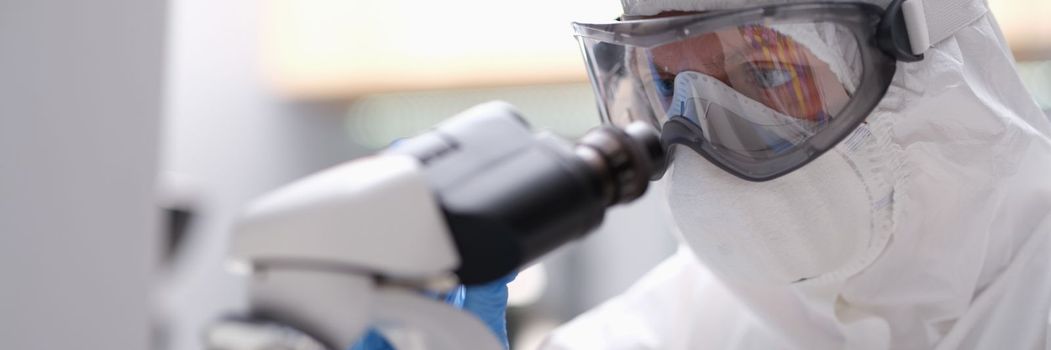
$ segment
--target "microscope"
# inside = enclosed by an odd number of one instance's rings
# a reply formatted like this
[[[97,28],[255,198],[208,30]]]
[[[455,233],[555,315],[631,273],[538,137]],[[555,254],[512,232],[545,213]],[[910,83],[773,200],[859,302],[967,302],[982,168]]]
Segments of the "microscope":
[[[512,105],[492,101],[468,110],[418,136],[397,142],[381,152],[325,170],[278,189],[253,202],[236,225],[230,247],[231,270],[247,275],[250,309],[247,314],[218,321],[205,332],[209,350],[281,349],[296,350],[348,349],[371,327],[377,327],[397,349],[502,349],[501,343],[477,318],[430,296],[461,284],[470,285],[496,280],[598,227],[607,208],[636,199],[645,192],[650,181],[662,177],[667,161],[659,134],[652,126],[640,122],[621,129],[605,125],[592,130],[574,143],[547,132],[534,133]]]

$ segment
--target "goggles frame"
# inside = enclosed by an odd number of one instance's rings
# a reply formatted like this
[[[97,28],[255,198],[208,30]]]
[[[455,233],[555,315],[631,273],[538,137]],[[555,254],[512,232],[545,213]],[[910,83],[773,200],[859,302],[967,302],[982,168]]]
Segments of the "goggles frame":
[[[604,23],[573,23],[575,35],[580,41],[588,72],[598,100],[603,123],[612,124],[602,87],[593,54],[585,43],[585,39],[622,46],[649,48],[695,36],[745,24],[772,24],[817,22],[838,24],[849,31],[857,42],[859,58],[863,67],[859,83],[850,99],[837,114],[839,121],[830,123],[828,127],[782,154],[766,159],[752,159],[719,149],[704,138],[699,126],[680,116],[671,117],[660,126],[663,145],[671,158],[675,144],[687,146],[720,168],[742,179],[755,182],[768,181],[787,174],[809,163],[834,147],[864,122],[886,93],[895,74],[897,61],[914,61],[922,59],[922,55],[913,55],[909,48],[907,29],[900,10],[901,0],[895,0],[885,9],[872,4],[856,2],[823,2],[783,4],[644,19],[627,19]]]

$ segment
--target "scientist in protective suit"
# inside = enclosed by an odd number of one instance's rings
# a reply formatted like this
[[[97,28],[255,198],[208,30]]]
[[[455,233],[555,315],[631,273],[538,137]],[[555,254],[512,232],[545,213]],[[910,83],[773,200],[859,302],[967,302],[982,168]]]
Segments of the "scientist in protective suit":
[[[909,28],[913,54],[922,53],[922,61],[907,56],[887,58],[886,32],[871,30],[870,6],[851,9],[843,2],[804,5],[787,1],[624,0],[625,15],[619,24],[577,26],[605,117],[614,124],[633,118],[652,118],[676,144],[666,192],[684,246],[623,294],[568,323],[549,337],[546,348],[601,349],[991,349],[1030,349],[1047,347],[1051,296],[1051,124],[1022,85],[996,21],[980,0],[918,0],[925,28]],[[720,15],[720,11],[759,5],[771,7],[763,21],[743,13]],[[873,7],[886,10],[890,1],[872,1]]]
[[[666,175],[668,202],[682,242],[681,248],[625,292],[554,331],[543,345],[548,349],[1042,349],[1048,346],[1051,286],[1051,125],[1024,88],[998,26],[983,0],[932,0],[805,3],[781,0],[623,0],[624,16],[614,23],[575,24],[604,121],[618,126],[642,119],[661,129],[662,137],[672,148],[672,164]],[[503,286],[468,289],[467,302],[493,327],[501,330]]]

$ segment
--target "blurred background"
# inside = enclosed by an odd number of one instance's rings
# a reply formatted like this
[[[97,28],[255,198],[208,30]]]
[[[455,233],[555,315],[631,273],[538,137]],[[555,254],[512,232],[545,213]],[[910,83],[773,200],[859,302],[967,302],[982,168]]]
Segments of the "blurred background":
[[[497,99],[517,105],[533,126],[574,138],[599,122],[595,104],[568,22],[575,20],[609,20],[620,15],[620,2],[610,0],[499,2],[476,0],[425,1],[269,0],[96,1],[86,4],[43,0],[19,3],[0,0],[0,135],[0,198],[17,199],[0,201],[0,257],[0,276],[6,281],[0,292],[0,338],[20,349],[39,349],[40,339],[49,339],[47,348],[135,349],[146,343],[157,349],[200,350],[200,328],[218,316],[244,307],[243,282],[223,270],[229,230],[239,210],[252,198],[302,176],[380,149],[396,139],[417,134],[439,121],[480,102]],[[513,349],[532,349],[551,328],[621,292],[676,248],[658,184],[643,200],[611,211],[601,229],[579,242],[562,248],[522,274],[512,286],[511,331]],[[1018,61],[1021,76],[1041,106],[1051,112],[1051,21],[1051,2],[1044,0],[990,0]]]

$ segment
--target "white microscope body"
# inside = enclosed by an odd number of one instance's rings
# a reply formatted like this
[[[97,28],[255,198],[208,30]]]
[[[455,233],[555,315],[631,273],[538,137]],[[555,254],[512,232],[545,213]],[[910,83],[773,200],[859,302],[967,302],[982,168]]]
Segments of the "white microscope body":
[[[663,169],[663,149],[653,129],[637,127],[621,131],[610,127],[591,132],[577,146],[547,134],[533,134],[508,104],[491,103],[466,111],[433,131],[402,142],[388,151],[331,168],[276,190],[253,203],[235,229],[231,255],[232,264],[249,274],[250,312],[244,317],[219,322],[206,333],[210,349],[347,349],[371,327],[378,327],[395,348],[452,349],[502,349],[502,343],[475,317],[423,294],[449,290],[458,283],[474,284],[496,279],[598,226],[607,207],[635,199],[644,192],[650,177],[659,177]]]
[[[249,208],[236,233],[231,258],[251,265],[252,303],[256,313],[280,314],[285,323],[313,332],[330,347],[351,345],[371,324],[398,324],[418,329],[434,338],[423,340],[436,349],[500,349],[501,345],[477,319],[418,293],[418,289],[444,289],[455,284],[451,273],[459,265],[459,259],[433,194],[425,182],[419,161],[409,156],[392,155],[366,158],[332,168],[283,188],[259,200]]]

